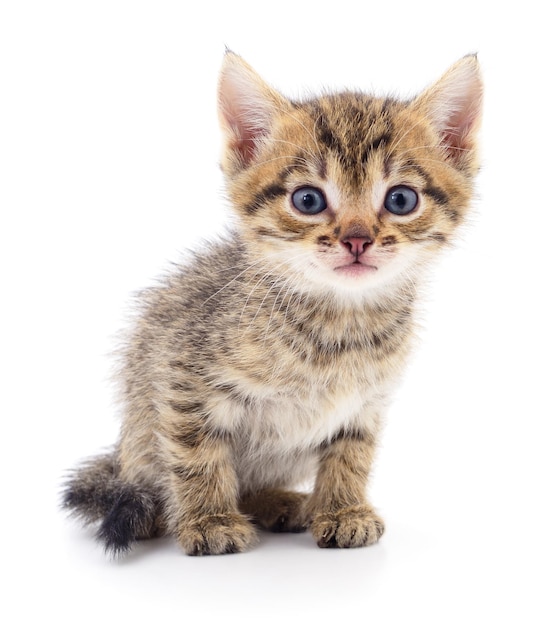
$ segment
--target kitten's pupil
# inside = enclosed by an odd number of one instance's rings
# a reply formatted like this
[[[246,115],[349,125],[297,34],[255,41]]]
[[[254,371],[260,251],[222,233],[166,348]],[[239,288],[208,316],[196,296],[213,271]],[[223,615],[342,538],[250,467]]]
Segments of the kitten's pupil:
[[[322,212],[327,206],[325,198],[323,194],[319,189],[311,187],[304,187],[295,191],[292,196],[292,202],[296,209],[302,213],[312,215]]]
[[[315,200],[314,196],[308,193],[304,195],[302,199],[303,203],[306,208],[310,208],[314,205],[315,201]]]

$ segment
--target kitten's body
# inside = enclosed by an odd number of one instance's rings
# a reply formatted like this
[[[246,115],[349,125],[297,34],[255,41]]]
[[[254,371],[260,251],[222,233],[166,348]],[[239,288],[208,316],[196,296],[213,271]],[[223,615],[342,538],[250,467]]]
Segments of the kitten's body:
[[[148,416],[149,432],[159,424],[161,409],[151,411],[141,390],[151,387],[149,402],[160,404],[171,401],[177,411],[187,415],[203,406],[204,419],[214,429],[230,432],[241,492],[273,486],[290,486],[309,476],[305,468],[315,466],[320,446],[331,440],[340,430],[376,429],[376,418],[383,410],[393,379],[397,377],[410,340],[411,319],[409,297],[412,287],[396,302],[349,304],[297,292],[259,267],[250,268],[251,261],[241,242],[235,238],[228,242],[216,244],[171,278],[168,285],[147,295],[149,303],[126,360],[129,415]],[[138,450],[152,455],[152,447],[140,446],[136,439],[143,436],[141,427],[133,417],[122,445],[134,452],[126,474],[135,480],[142,464],[137,461]],[[196,331],[184,331],[185,312]],[[157,391],[154,381],[164,381],[164,388]],[[204,283],[204,278],[212,280],[210,290]]]
[[[433,254],[448,241],[468,208],[476,165],[473,139],[479,111],[480,85],[475,59],[470,56],[454,67],[443,80],[409,105],[348,92],[294,104],[268,87],[236,56],[228,53],[221,82],[220,111],[226,142],[223,167],[240,224],[227,240],[212,244],[167,279],[165,284],[143,294],[142,309],[123,354],[121,375],[125,417],[116,453],[94,459],[78,470],[66,489],[65,504],[88,521],[102,520],[99,535],[111,550],[125,549],[132,540],[164,532],[174,534],[189,555],[243,550],[256,539],[251,520],[274,530],[301,530],[310,525],[319,545],[350,547],[377,542],[384,526],[366,500],[365,488],[382,415],[412,343],[415,288]],[[402,186],[417,190],[418,206],[407,215],[390,214],[385,194]],[[316,481],[311,495],[288,491],[313,476]],[[309,204],[322,196],[328,205],[318,212]],[[301,203],[296,190],[309,190]]]

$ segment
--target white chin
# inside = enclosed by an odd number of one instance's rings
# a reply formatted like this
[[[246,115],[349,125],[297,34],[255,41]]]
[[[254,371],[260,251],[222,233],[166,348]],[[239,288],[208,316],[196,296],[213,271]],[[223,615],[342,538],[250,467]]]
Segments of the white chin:
[[[365,299],[382,297],[399,284],[402,277],[408,275],[409,270],[413,265],[412,260],[400,257],[377,265],[353,264],[333,267],[314,261],[301,266],[292,264],[293,276],[298,288],[325,297],[338,296],[358,301]]]
[[[353,263],[334,268],[334,272],[339,276],[357,280],[369,278],[378,272],[378,267],[372,265],[368,265],[357,263]]]
[[[384,267],[368,266],[361,264],[352,264],[334,268],[306,268],[305,277],[312,286],[320,291],[334,292],[359,298],[364,295],[389,286],[393,279],[393,272]]]

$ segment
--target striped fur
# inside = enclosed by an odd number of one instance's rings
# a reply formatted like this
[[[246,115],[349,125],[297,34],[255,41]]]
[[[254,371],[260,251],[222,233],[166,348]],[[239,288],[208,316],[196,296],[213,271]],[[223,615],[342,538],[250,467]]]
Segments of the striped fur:
[[[138,315],[123,350],[120,377],[125,417],[116,451],[78,467],[66,485],[65,506],[88,522],[100,520],[99,537],[112,552],[125,551],[134,540],[162,533],[172,534],[186,553],[194,555],[243,551],[257,540],[256,525],[275,531],[299,531],[309,527],[320,547],[356,547],[377,542],[384,524],[366,501],[366,487],[383,414],[412,347],[417,287],[428,264],[452,237],[465,218],[471,200],[477,164],[475,138],[480,116],[481,86],[476,58],[466,56],[435,84],[409,103],[349,91],[293,103],[271,88],[239,57],[227,52],[220,81],[219,108],[224,140],[222,165],[238,227],[227,239],[212,243],[141,298]],[[387,191],[400,184],[417,191],[418,209],[405,216],[393,215],[383,206]],[[316,215],[303,214],[293,206],[293,191],[308,186],[322,190],[328,209]],[[311,492],[296,491],[306,480],[314,481]]]

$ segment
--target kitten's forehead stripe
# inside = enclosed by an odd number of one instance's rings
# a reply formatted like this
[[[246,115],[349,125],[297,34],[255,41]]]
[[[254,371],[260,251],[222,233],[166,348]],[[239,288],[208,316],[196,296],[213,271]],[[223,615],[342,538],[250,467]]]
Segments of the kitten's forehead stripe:
[[[387,144],[391,142],[392,137],[392,133],[389,131],[385,131],[378,137],[373,140],[372,144],[372,148],[375,150],[379,149],[380,147],[385,148]]]
[[[326,160],[322,157],[320,157],[318,165],[318,174],[321,179],[324,180],[327,178],[327,164]]]
[[[331,151],[337,153],[340,157],[344,157],[346,148],[339,137],[332,129],[326,118],[325,114],[321,112],[318,117],[316,127],[317,133],[318,131],[319,141],[327,148]]]
[[[392,118],[395,102],[389,99],[382,100],[356,93],[346,92],[328,96],[306,103],[307,110],[315,120],[315,131],[318,140],[338,161],[348,175],[353,187],[358,189],[364,184],[368,163],[372,154],[382,150],[387,153],[394,136],[394,127]]]

